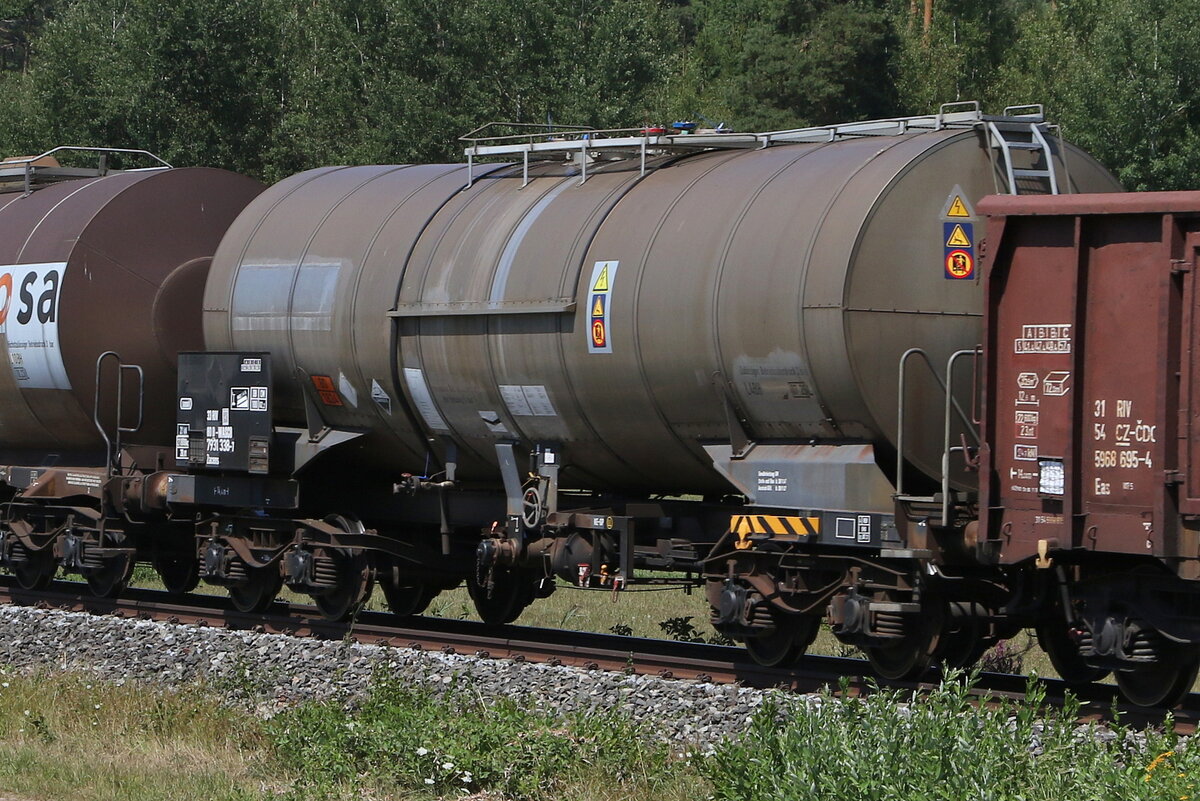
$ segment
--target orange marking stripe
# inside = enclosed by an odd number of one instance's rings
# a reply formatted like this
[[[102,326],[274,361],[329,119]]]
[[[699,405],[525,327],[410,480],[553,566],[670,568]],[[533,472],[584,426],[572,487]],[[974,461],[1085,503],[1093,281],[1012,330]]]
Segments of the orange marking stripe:
[[[742,550],[751,547],[751,536],[765,534],[771,537],[804,538],[818,535],[820,531],[820,517],[814,517],[766,515],[733,515],[730,520],[730,531],[737,536],[735,547]]]

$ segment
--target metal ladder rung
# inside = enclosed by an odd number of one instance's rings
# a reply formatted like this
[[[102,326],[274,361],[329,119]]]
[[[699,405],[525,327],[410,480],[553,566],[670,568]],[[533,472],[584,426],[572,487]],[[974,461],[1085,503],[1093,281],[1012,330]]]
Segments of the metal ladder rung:
[[[1014,126],[1010,124],[988,121],[986,125],[988,130],[990,145],[1002,153],[1004,169],[1008,180],[1010,194],[1021,194],[1016,180],[1032,178],[1046,181],[1049,194],[1059,194],[1058,182],[1054,170],[1054,151],[1044,135],[1039,122],[1032,122],[1026,126]],[[1029,168],[1017,168],[1013,163],[1012,151],[1021,151],[1039,154],[1045,165],[1045,169]],[[1010,135],[1029,136],[1028,142]],[[1035,155],[1034,163],[1039,159]]]
[[[924,503],[929,504],[940,503],[942,499],[941,494],[929,495],[913,495],[906,494],[893,496],[896,501],[914,503]]]
[[[1020,117],[991,117],[985,116],[984,119],[990,126],[1001,132],[1015,132],[1028,134],[1031,125],[1043,123],[1045,119],[1041,116],[1024,118]]]

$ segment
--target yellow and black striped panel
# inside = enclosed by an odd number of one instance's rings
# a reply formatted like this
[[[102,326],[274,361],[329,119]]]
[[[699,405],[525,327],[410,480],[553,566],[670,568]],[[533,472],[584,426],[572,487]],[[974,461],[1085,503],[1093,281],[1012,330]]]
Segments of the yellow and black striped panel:
[[[752,544],[751,539],[776,539],[798,541],[819,535],[820,531],[820,517],[814,517],[766,515],[735,515],[731,517],[730,529],[736,536],[735,548],[740,549],[748,549]]]

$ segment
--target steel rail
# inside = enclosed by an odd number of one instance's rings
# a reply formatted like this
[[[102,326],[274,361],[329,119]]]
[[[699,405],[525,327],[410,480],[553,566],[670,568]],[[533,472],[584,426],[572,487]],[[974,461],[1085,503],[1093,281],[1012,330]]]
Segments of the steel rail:
[[[320,617],[314,606],[277,602],[264,613],[243,613],[227,607],[224,596],[196,595],[174,596],[159,590],[131,589],[118,599],[95,597],[82,582],[55,581],[48,590],[32,591],[18,587],[11,577],[0,576],[0,603],[198,626],[205,626],[430,651],[478,657],[656,676],[666,679],[727,683],[762,689],[773,688],[799,693],[815,693],[827,689],[835,695],[862,696],[890,688],[926,692],[937,686],[933,681],[877,683],[871,676],[865,660],[807,654],[795,667],[766,668],[751,661],[744,648],[522,626],[495,626],[473,621],[428,617],[404,619],[384,612],[363,612],[351,621],[333,622]],[[1048,704],[1060,706],[1069,690],[1081,701],[1081,722],[1120,720],[1125,726],[1162,726],[1167,710],[1146,709],[1121,703],[1114,684],[1092,684],[1071,689],[1061,680],[1041,679]],[[972,692],[980,702],[1019,701],[1027,695],[1028,676],[983,672]],[[1200,716],[1200,694],[1192,694],[1171,714],[1176,732],[1192,733]]]

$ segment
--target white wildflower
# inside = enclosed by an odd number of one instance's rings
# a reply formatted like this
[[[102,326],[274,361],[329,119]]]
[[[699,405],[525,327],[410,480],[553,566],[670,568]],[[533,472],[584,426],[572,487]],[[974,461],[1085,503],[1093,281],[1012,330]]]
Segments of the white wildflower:
[[[425,782],[426,785],[433,785],[436,781],[432,778],[425,778],[424,782]]]
[[[419,747],[416,751],[418,756],[424,756],[428,754],[429,750],[423,747]]]

